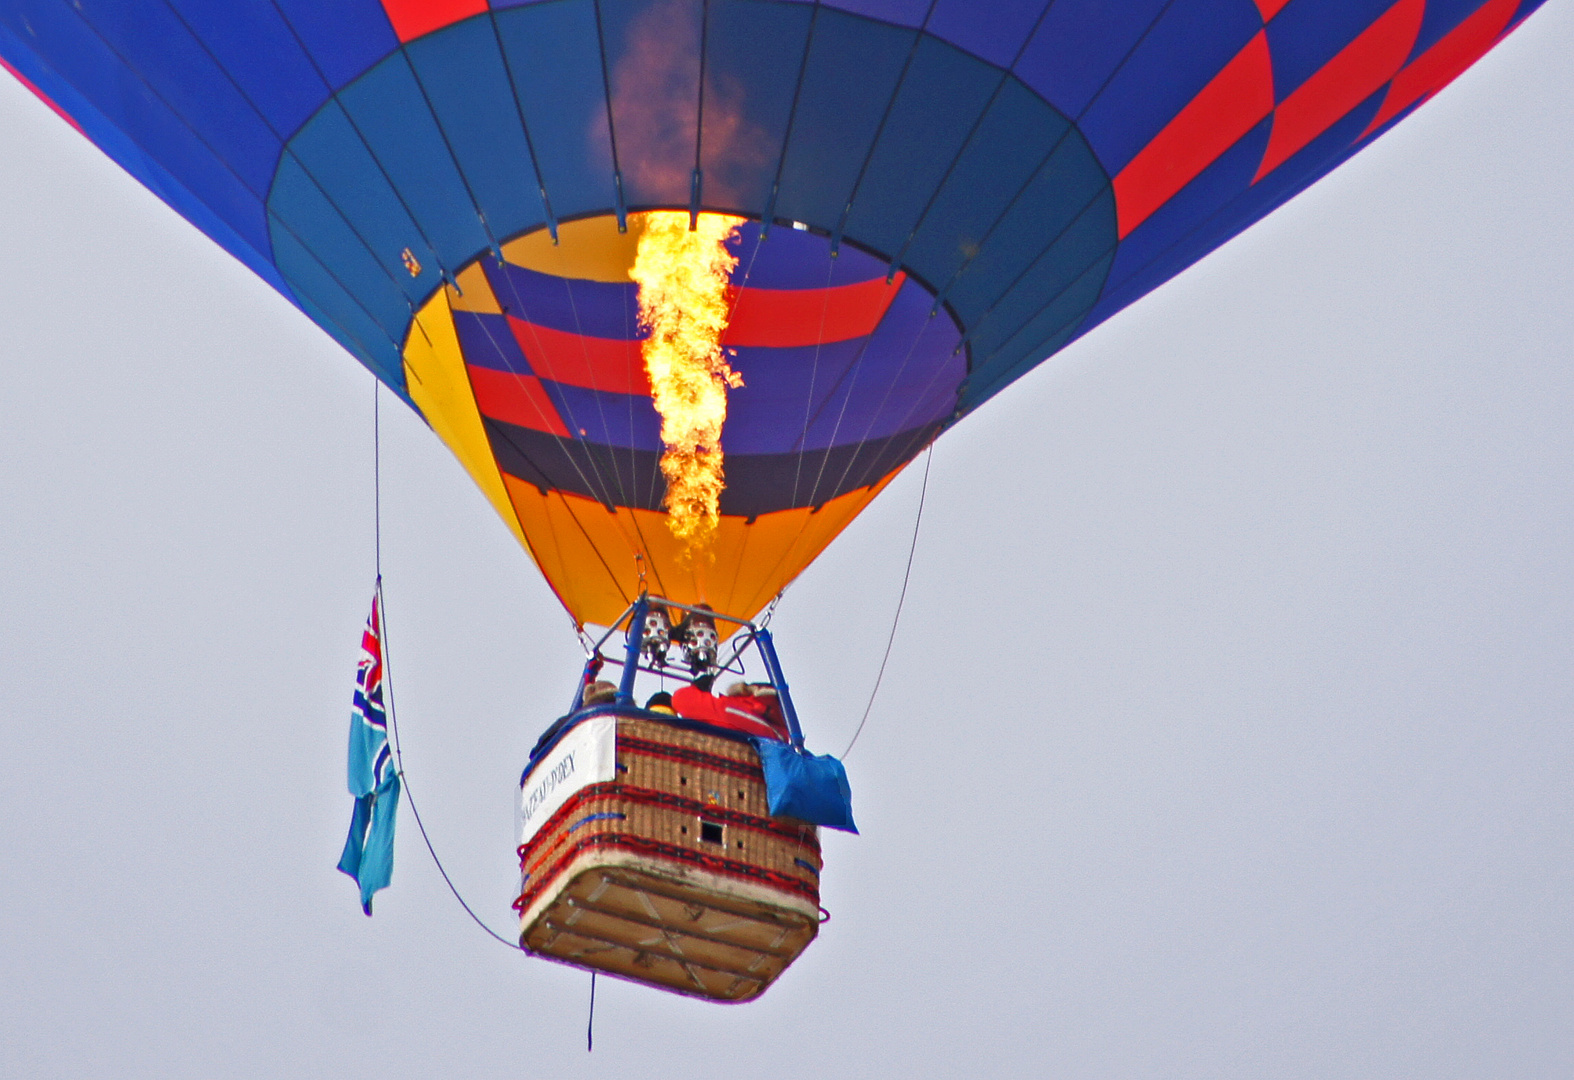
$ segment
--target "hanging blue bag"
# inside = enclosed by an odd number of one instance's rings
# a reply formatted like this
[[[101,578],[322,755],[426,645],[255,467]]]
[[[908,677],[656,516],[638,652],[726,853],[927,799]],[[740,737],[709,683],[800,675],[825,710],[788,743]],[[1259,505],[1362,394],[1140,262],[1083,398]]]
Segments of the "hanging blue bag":
[[[776,740],[755,739],[766,783],[769,810],[772,816],[792,817],[809,823],[857,833],[852,814],[850,785],[843,764],[831,755],[812,755],[804,750]]]

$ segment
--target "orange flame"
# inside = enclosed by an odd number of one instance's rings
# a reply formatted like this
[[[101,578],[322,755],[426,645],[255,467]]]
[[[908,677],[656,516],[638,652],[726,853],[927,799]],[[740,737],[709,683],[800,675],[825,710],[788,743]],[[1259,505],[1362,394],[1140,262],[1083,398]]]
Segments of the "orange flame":
[[[638,285],[639,325],[649,333],[641,348],[655,406],[660,416],[664,451],[660,463],[667,482],[668,526],[691,556],[711,541],[719,524],[719,498],[725,486],[721,434],[727,411],[727,389],[743,386],[741,377],[730,368],[720,344],[729,316],[728,277],[738,261],[726,245],[744,219],[709,213],[699,214],[692,232],[688,212],[659,211],[642,214],[643,228],[630,276]]]

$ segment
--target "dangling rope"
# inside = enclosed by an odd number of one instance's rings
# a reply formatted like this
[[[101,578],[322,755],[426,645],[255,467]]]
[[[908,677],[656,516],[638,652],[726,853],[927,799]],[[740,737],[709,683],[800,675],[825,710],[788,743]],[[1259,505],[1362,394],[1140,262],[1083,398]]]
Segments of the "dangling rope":
[[[450,891],[470,918],[490,936],[511,949],[522,951],[521,946],[500,935],[483,922],[458,891],[443,865],[433,846],[418,810],[405,772],[393,693],[387,610],[382,588],[380,536],[380,383],[374,378],[374,535],[376,575],[376,599],[382,615],[383,684],[386,695],[386,707],[397,772],[404,789],[404,796],[431,858]]]
[[[593,1052],[593,1032],[595,1004],[596,971],[591,971],[590,990],[589,1017],[587,1024],[587,1053]]]
[[[856,743],[868,719],[881,684],[892,649],[904,603],[914,559],[925,501],[932,457],[933,443],[926,450],[926,459],[919,500],[911,542],[902,584],[890,632],[874,686],[862,717],[847,747],[840,756],[844,759]]]

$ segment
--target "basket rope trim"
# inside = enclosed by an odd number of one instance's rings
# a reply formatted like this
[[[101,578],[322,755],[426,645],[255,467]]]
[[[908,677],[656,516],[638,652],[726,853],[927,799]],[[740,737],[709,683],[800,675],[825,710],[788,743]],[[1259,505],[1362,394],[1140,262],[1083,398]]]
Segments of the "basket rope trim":
[[[653,855],[688,864],[718,875],[767,884],[774,888],[800,896],[814,903],[818,902],[818,886],[788,875],[724,857],[696,851],[653,839],[617,833],[604,833],[586,837],[572,845],[559,862],[559,868],[565,868],[580,852],[601,847],[619,848],[633,851],[638,854]],[[527,888],[511,905],[517,911],[523,913],[559,874],[555,873]]]
[[[564,804],[528,843],[519,845],[517,852],[523,869],[527,858],[534,854],[537,840],[549,836],[571,817],[595,804],[611,801],[658,807],[684,812],[797,844],[819,854],[818,838],[809,826],[785,826],[776,820],[652,789],[631,787],[614,782],[588,786]],[[577,822],[546,853],[547,858],[554,856],[572,832],[593,821],[627,817],[617,812],[592,814]]]

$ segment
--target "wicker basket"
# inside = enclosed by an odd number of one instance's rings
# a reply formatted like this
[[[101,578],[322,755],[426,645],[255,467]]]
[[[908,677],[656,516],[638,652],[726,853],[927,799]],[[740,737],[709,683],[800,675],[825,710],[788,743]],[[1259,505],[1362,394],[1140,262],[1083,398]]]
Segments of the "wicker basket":
[[[747,740],[646,716],[619,716],[616,727],[616,779],[578,789],[521,847],[522,893],[514,905],[521,915],[521,946],[538,955],[693,996],[732,1002],[757,998],[815,937],[819,924],[818,883],[821,861],[816,827],[791,819],[770,817],[757,753]]]

